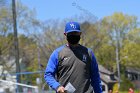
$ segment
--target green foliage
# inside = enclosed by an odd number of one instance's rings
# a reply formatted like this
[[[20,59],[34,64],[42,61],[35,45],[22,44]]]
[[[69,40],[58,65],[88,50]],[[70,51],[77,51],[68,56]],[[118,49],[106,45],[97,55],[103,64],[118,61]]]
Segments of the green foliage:
[[[127,79],[127,78],[123,76],[122,79],[120,86],[120,91],[128,91],[130,89],[128,88],[133,88],[134,90],[134,86],[131,81]]]
[[[126,65],[124,66],[134,67],[138,67],[139,68],[140,67],[139,62],[140,64],[140,56],[139,58],[140,54],[140,29],[134,29],[130,31],[127,36],[129,38],[124,41],[125,45],[122,49],[121,54],[122,56],[126,56],[128,57],[122,60],[122,64]]]
[[[99,55],[98,59],[100,60],[103,59],[105,60],[107,58],[107,60],[103,62],[104,64],[108,61],[113,65],[111,66],[115,72],[116,68],[116,53],[119,53],[118,54],[118,61],[119,59],[121,63],[119,64],[127,66],[125,65],[128,63],[137,65],[137,63],[136,61],[140,60],[135,58],[136,57],[138,57],[139,53],[139,51],[136,52],[138,52],[135,56],[135,57],[129,54],[134,54],[134,52],[135,51],[138,50],[139,44],[139,43],[136,43],[136,41],[138,42],[140,39],[138,37],[139,34],[136,35],[136,37],[131,33],[135,33],[134,34],[139,32],[138,30],[134,32],[132,29],[136,29],[137,27],[138,22],[137,21],[137,17],[133,16],[130,16],[126,14],[120,13],[114,13],[113,15],[105,17],[101,22],[101,31],[105,31],[103,32],[107,34],[105,34],[107,39],[106,38],[106,43],[105,45],[103,41],[103,47],[106,46],[106,45],[112,47],[110,48],[104,48],[102,54],[105,56],[107,56],[110,51],[111,56],[109,57],[108,58],[106,57],[103,58]],[[131,48],[127,48],[130,46],[130,40],[128,42],[128,39],[131,39],[135,40],[135,46],[134,50],[133,52],[132,47]],[[132,62],[129,61],[130,57],[130,55],[132,59],[131,60]],[[118,47],[118,51],[116,52],[116,50]],[[127,55],[128,60],[124,58],[126,58]],[[129,53],[127,52],[128,50],[129,52]],[[137,45],[137,49],[136,47]],[[98,52],[100,52],[99,50]],[[112,49],[114,50],[111,50]]]
[[[140,91],[138,90],[134,90],[134,93],[139,93]],[[128,91],[120,91],[120,93],[128,93]]]
[[[136,43],[132,42],[125,41],[127,42],[125,47],[123,48],[122,52],[121,52],[123,56],[125,56],[127,57],[122,60],[122,64],[126,65],[124,66],[133,67],[140,67],[139,63],[140,63],[139,59],[140,61],[140,56],[139,58],[140,54],[140,45]]]

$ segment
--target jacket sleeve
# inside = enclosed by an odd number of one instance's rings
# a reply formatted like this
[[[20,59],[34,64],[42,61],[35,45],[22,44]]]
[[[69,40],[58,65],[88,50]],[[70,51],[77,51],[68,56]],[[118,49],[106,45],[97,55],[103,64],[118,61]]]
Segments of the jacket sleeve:
[[[93,87],[94,91],[94,93],[102,93],[102,88],[101,81],[99,73],[98,65],[95,57],[92,51],[91,52],[92,61],[91,64],[91,83]]]
[[[57,70],[58,62],[58,52],[54,51],[51,55],[48,62],[45,72],[44,76],[45,80],[50,87],[55,90],[57,90],[57,89],[60,85],[60,83],[56,81],[55,76]]]

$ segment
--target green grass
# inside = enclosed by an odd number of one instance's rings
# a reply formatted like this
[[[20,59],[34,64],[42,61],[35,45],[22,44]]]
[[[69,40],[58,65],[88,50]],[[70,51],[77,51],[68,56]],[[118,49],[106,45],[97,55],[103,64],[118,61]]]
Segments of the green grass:
[[[118,93],[128,93],[128,91],[121,91]],[[135,90],[134,93],[140,93],[140,90]]]

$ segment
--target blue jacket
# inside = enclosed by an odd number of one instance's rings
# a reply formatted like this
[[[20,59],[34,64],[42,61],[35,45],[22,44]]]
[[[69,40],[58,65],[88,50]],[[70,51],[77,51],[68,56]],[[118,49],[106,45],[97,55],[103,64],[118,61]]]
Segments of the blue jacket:
[[[72,84],[76,89],[77,90],[73,93],[92,93],[92,90],[93,87],[94,93],[102,93],[101,82],[99,73],[98,66],[96,59],[92,51],[81,45],[80,45],[77,47],[69,47],[66,45],[64,45],[54,50],[49,59],[45,72],[44,76],[45,80],[49,86],[55,90],[61,85],[65,87],[68,82],[72,83]],[[91,88],[90,86],[92,86],[92,88]]]

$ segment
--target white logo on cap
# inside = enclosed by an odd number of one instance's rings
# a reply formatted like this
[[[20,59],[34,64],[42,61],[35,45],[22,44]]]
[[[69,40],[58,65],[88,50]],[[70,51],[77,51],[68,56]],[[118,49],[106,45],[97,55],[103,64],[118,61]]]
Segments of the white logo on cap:
[[[76,28],[76,24],[75,26],[72,22],[70,25],[70,26],[75,29]]]

